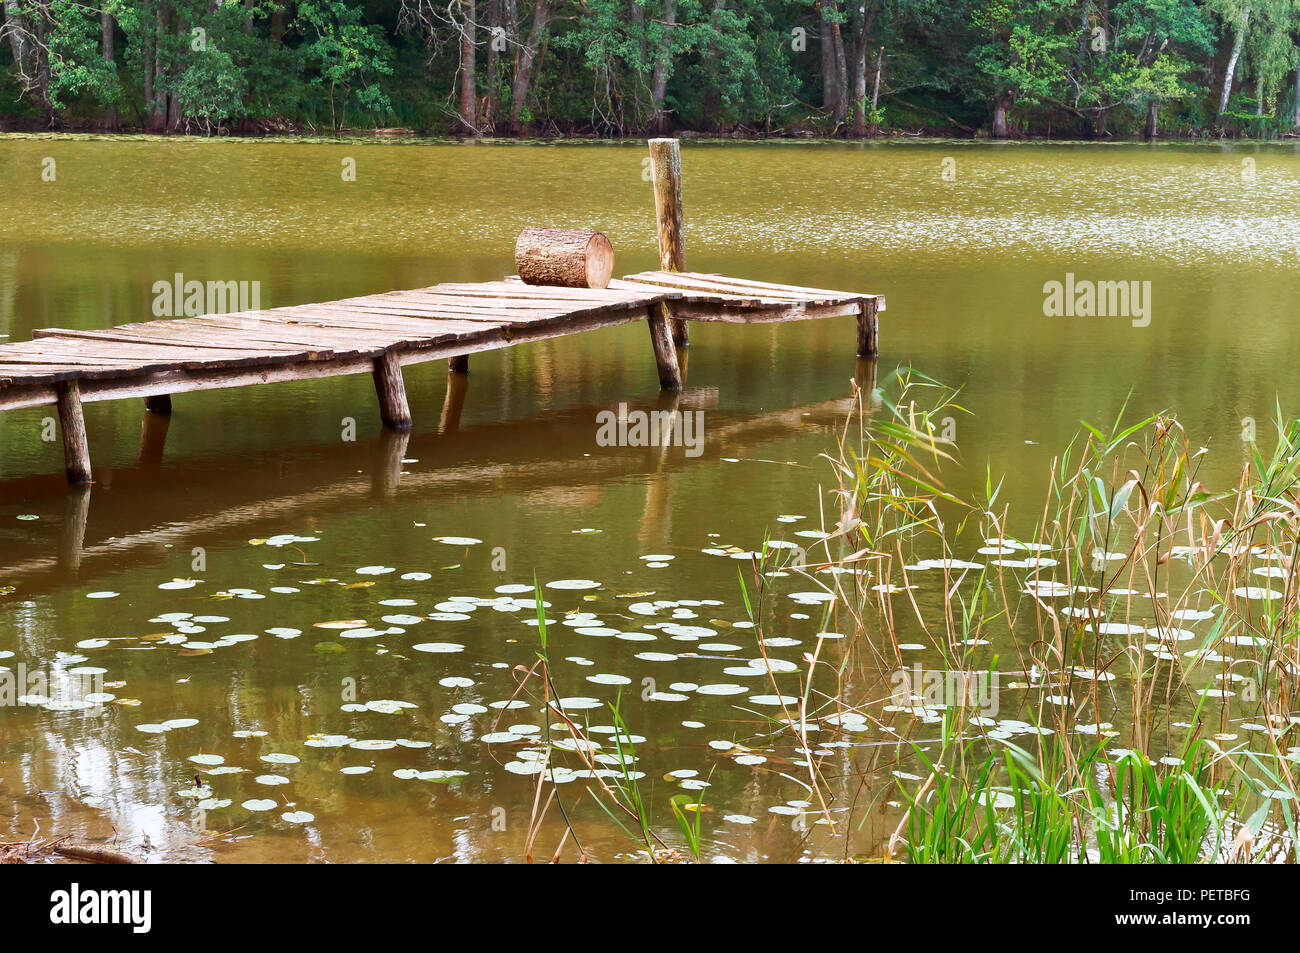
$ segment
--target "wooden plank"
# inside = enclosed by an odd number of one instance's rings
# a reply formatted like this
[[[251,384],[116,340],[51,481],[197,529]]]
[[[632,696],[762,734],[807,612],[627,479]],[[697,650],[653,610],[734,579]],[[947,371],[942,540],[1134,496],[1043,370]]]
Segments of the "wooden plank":
[[[731,293],[777,297],[783,296],[822,299],[839,301],[876,296],[868,294],[812,287],[788,285],[712,274],[688,272],[675,273],[663,270],[656,272],[646,272],[628,276],[626,280],[655,284],[663,280],[688,279],[723,291],[734,289]]]
[[[803,298],[787,297],[760,297],[728,294],[720,292],[710,287],[698,285],[690,288],[691,282],[685,278],[673,287],[682,293],[680,300],[689,302],[718,304],[724,301],[735,307],[766,307],[808,300]],[[667,285],[643,285],[643,287],[667,287]],[[619,284],[627,284],[626,279]]]
[[[559,297],[565,300],[582,302],[591,301],[614,302],[625,300],[628,293],[613,288],[591,289],[528,285],[516,276],[501,281],[466,284],[462,283],[445,283],[422,289],[413,289],[408,292],[389,292],[389,294],[424,293],[470,297],[489,297],[494,296],[517,297]]]
[[[188,356],[188,364],[222,364],[228,366],[246,366],[252,364],[332,359],[333,353],[327,349],[318,351],[282,346],[241,347],[228,336],[223,345],[217,338],[192,325],[175,330],[125,326],[104,331],[82,331],[66,329],[44,329],[34,333],[43,341],[63,341],[78,340],[96,342],[96,347],[89,354],[127,354],[123,347],[110,348],[105,345],[132,345],[165,350],[153,352]],[[177,324],[181,322],[158,322],[158,324]],[[147,352],[140,350],[137,356],[145,356]]]
[[[692,321],[742,324],[787,322],[860,315],[865,305],[856,301],[844,304],[826,305],[784,305],[760,308],[749,307],[737,308],[714,305],[700,305],[689,303],[669,305],[673,314]]]
[[[373,304],[368,305],[323,303],[315,307],[333,313],[371,315],[387,315],[417,319],[477,321],[484,321],[502,324],[523,324],[582,312],[572,312],[564,310],[532,310],[510,311],[503,309],[446,308],[438,307],[421,308],[414,305],[395,307]]]
[[[319,306],[304,306],[284,322],[289,326],[319,326],[416,333],[420,339],[438,343],[484,332],[494,327],[505,328],[509,322],[501,321],[496,323],[464,320],[459,318],[426,318],[376,313],[354,313],[324,309]]]

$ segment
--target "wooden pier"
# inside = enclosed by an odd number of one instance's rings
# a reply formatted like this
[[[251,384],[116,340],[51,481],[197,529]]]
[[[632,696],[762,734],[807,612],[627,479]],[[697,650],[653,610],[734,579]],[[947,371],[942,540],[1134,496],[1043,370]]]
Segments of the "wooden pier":
[[[143,322],[97,330],[47,329],[36,331],[32,341],[0,345],[0,410],[52,405],[58,408],[69,482],[90,483],[92,474],[82,407],[87,402],[143,397],[150,413],[171,413],[171,394],[361,373],[373,374],[383,425],[399,432],[413,426],[401,369],[406,365],[447,358],[452,374],[467,371],[469,354],[634,322],[647,323],[661,388],[679,391],[683,382],[676,349],[687,345],[689,321],[739,323],[789,321],[855,315],[858,356],[877,355],[878,315],[886,306],[882,295],[799,287],[685,271],[682,244],[680,159],[676,140],[651,140],[661,270],[631,275],[601,289],[530,285],[514,278],[482,283],[455,283],[275,309]]]

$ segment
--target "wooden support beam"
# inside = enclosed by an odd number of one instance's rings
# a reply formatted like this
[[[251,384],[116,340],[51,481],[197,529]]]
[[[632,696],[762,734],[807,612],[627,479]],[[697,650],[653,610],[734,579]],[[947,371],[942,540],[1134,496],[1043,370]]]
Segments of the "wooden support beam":
[[[157,394],[145,397],[145,406],[147,411],[155,414],[170,415],[172,412],[171,394]]]
[[[378,398],[383,426],[395,430],[409,430],[413,426],[405,389],[399,356],[396,351],[388,351],[374,361],[373,377]]]
[[[64,449],[67,478],[70,484],[78,485],[90,483],[92,479],[88,444],[78,382],[74,380],[56,384],[57,404]]]
[[[456,355],[448,359],[448,368],[450,373],[465,374],[469,372],[469,354],[462,354]]]
[[[651,308],[648,318],[649,329],[656,360],[661,388],[665,390],[680,390],[682,386],[682,379],[676,351],[669,326],[667,306],[662,303]]]
[[[680,144],[678,139],[661,138],[649,140],[661,270],[681,273],[686,270],[683,234],[684,227],[681,177]],[[674,343],[681,347],[689,346],[689,328],[684,320],[672,319],[672,335]]]
[[[857,356],[875,358],[878,354],[878,332],[877,301],[874,297],[863,301],[857,320]]]

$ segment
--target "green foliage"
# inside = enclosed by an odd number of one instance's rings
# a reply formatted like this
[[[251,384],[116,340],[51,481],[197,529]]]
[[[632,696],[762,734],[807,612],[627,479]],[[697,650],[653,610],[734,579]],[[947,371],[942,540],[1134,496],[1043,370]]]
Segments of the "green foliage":
[[[532,3],[470,0],[102,0],[5,0],[0,40],[0,116],[44,118],[46,125],[92,126],[113,109],[127,127],[211,133],[250,123],[309,130],[396,122],[435,133],[468,131],[456,117],[469,114],[481,134],[523,132],[629,135],[670,128],[777,133],[905,129],[989,131],[995,108],[1018,134],[1071,136],[1140,135],[1149,118],[1166,134],[1279,135],[1293,128],[1300,0],[861,0],[580,0],[536,0]],[[1218,114],[1225,67],[1241,39],[1227,109]],[[473,41],[473,82],[464,90],[466,36]],[[101,17],[107,12],[112,54],[105,57]]]

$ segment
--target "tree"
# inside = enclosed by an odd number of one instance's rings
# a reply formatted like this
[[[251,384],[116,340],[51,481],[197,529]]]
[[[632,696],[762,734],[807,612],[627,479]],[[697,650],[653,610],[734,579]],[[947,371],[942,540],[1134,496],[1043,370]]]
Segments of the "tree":
[[[298,4],[297,22],[309,41],[304,50],[305,60],[319,72],[312,83],[328,92],[331,129],[336,131],[344,126],[348,104],[352,102],[373,114],[391,111],[391,104],[378,82],[379,77],[391,74],[391,49],[377,28],[361,24],[361,11],[340,0],[304,0]]]
[[[993,104],[992,134],[996,139],[1008,136],[1008,113],[1015,104],[1036,104],[1055,97],[1062,91],[1066,75],[1066,58],[1070,43],[1062,29],[1070,5],[1064,0],[977,0],[971,21],[982,40],[971,53]]]

